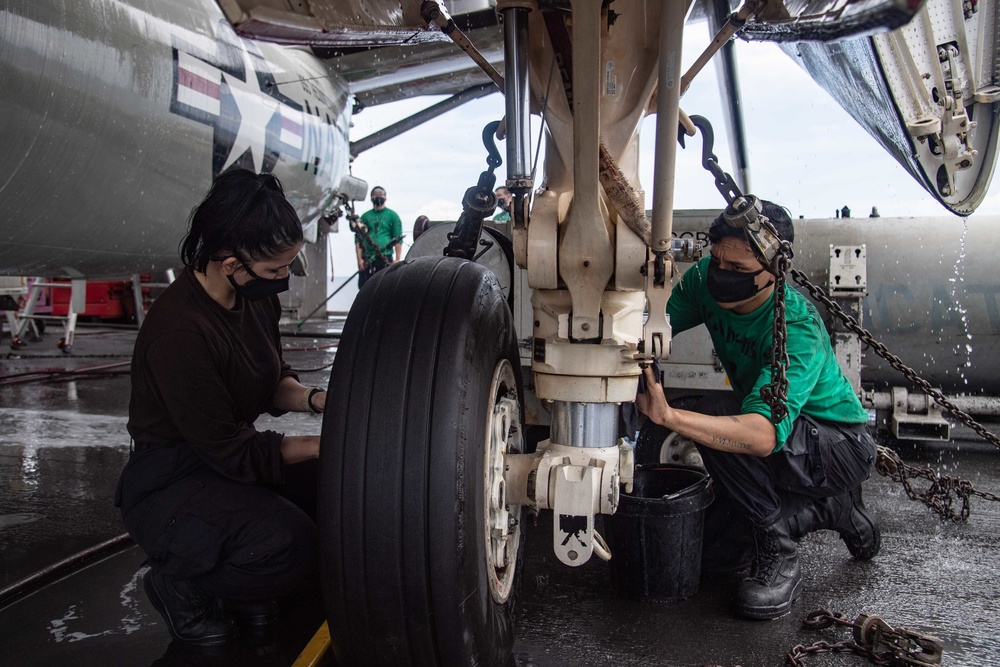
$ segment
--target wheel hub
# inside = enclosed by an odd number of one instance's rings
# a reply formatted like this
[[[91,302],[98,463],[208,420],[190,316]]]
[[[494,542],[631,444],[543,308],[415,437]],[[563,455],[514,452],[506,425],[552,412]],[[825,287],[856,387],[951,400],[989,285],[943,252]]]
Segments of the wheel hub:
[[[506,452],[521,452],[520,418],[515,375],[510,362],[503,358],[496,366],[491,384],[489,414],[485,441],[484,489],[485,495],[484,512],[487,566],[491,593],[497,604],[503,604],[509,596],[513,585],[521,534],[520,517],[520,507],[507,504],[504,477]]]

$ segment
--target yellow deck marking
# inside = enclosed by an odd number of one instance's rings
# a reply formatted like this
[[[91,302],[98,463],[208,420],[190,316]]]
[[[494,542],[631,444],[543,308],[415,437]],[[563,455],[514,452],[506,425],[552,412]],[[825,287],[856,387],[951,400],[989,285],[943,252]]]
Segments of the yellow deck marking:
[[[331,643],[331,639],[327,620],[324,621],[293,664],[292,667],[316,667],[320,660],[330,647]]]

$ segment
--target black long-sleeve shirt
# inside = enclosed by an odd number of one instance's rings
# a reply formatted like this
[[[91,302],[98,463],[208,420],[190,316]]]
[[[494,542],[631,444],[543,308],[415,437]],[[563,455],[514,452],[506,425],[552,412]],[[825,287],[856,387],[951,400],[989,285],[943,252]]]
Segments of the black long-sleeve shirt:
[[[281,310],[277,297],[251,303],[238,296],[234,310],[227,309],[211,298],[201,285],[190,267],[154,301],[137,337],[131,367],[132,392],[129,409],[128,430],[136,445],[136,451],[184,442],[211,468],[232,480],[249,483],[281,483],[284,472],[279,446],[284,435],[271,431],[257,431],[252,424],[264,411],[273,411],[273,396],[279,380],[293,374],[282,359],[278,322]],[[157,476],[166,479],[173,476],[166,470],[157,470]]]

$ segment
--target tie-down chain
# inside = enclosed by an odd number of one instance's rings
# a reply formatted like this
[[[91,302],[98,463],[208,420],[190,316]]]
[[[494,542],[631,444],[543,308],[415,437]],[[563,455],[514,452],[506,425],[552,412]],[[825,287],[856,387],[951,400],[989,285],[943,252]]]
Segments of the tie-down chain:
[[[851,623],[843,613],[832,613],[824,609],[810,613],[803,622],[804,627],[819,630],[836,625],[853,628],[853,639],[836,643],[820,641],[809,646],[797,645],[786,655],[786,664],[790,667],[804,667],[803,657],[824,653],[852,653],[868,658],[873,664],[903,667],[931,667],[942,664],[943,643],[941,639],[905,628],[894,628],[877,615],[862,613]]]
[[[463,210],[453,231],[448,235],[449,245],[444,251],[445,255],[475,261],[477,245],[482,231],[483,220],[496,209],[496,197],[494,191],[496,180],[494,170],[504,163],[493,139],[501,121],[492,121],[485,126],[482,133],[483,144],[487,151],[487,170],[481,172],[476,185],[467,189],[463,197]]]
[[[774,312],[772,333],[773,341],[771,359],[771,382],[760,388],[761,399],[770,407],[772,424],[778,425],[788,416],[787,401],[788,383],[786,373],[788,363],[785,306],[786,272],[790,269],[793,252],[791,245],[788,241],[781,239],[770,220],[763,214],[760,200],[752,195],[744,195],[730,175],[723,171],[713,151],[714,141],[714,132],[710,123],[705,117],[695,115],[690,117],[691,122],[701,131],[703,139],[702,164],[715,178],[715,185],[728,203],[723,215],[728,224],[744,231],[746,241],[763,268],[775,275]],[[679,139],[683,148],[685,134],[683,128],[679,133]]]
[[[755,196],[742,194],[730,175],[723,171],[712,151],[714,135],[710,122],[702,116],[691,116],[691,121],[703,134],[702,164],[715,178],[716,186],[728,203],[724,217],[731,225],[744,230],[748,244],[763,267],[775,275],[775,289],[771,369],[772,381],[760,389],[762,399],[771,408],[773,424],[779,424],[787,415],[787,334],[784,297],[787,273],[817,301],[836,317],[866,345],[917,386],[938,404],[999,449],[1000,438],[986,429],[903,362],[832,300],[823,288],[812,283],[802,271],[791,267],[792,251],[790,243],[779,238],[772,224],[761,212],[760,200]],[[904,464],[895,453],[884,447],[879,447],[876,468],[884,476],[889,476],[902,484],[911,499],[921,501],[944,518],[965,522],[969,514],[969,496],[974,495],[993,501],[1000,501],[998,495],[974,490],[970,482],[941,475],[927,468],[917,468]],[[924,494],[917,494],[909,484],[908,477],[926,477],[932,485]],[[961,511],[957,512],[951,509],[953,493],[963,500]],[[682,127],[678,137],[683,147],[685,133]]]
[[[798,644],[787,653],[785,663],[789,667],[806,667],[805,658],[825,653],[851,653],[868,659],[872,664],[890,667],[934,667],[942,664],[943,644],[942,639],[905,628],[894,628],[877,615],[861,613],[851,622],[843,613],[831,613],[823,608],[809,614],[803,621],[803,627],[820,630],[837,625],[853,628],[853,639],[834,643],[822,640],[807,646]],[[707,664],[703,667],[722,667]]]

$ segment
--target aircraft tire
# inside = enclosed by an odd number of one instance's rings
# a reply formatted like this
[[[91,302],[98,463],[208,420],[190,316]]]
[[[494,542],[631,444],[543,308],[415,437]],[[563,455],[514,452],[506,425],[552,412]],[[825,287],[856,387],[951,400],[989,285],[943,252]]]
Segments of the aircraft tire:
[[[498,487],[487,457],[506,437],[490,439],[498,407],[520,406],[519,357],[510,310],[493,273],[477,264],[452,258],[422,257],[391,266],[372,277],[359,294],[345,324],[331,376],[321,441],[318,522],[321,578],[334,655],[340,665],[503,666],[511,664],[523,540],[521,514],[511,514],[511,537],[490,543],[488,489]],[[519,407],[510,428],[520,433]],[[498,557],[514,567],[492,567]],[[520,439],[512,437],[509,449],[517,450]]]
[[[635,463],[638,465],[675,464],[703,466],[700,457],[692,458],[690,453],[682,460],[679,456],[684,450],[678,451],[679,437],[675,432],[646,418],[640,428],[635,447]],[[702,396],[684,396],[670,399],[670,405],[675,408],[684,409],[691,409]],[[690,450],[689,446],[685,449]]]
[[[635,464],[640,465],[651,465],[660,463],[661,451],[666,439],[673,432],[665,427],[655,423],[647,419],[640,428],[635,447]]]

